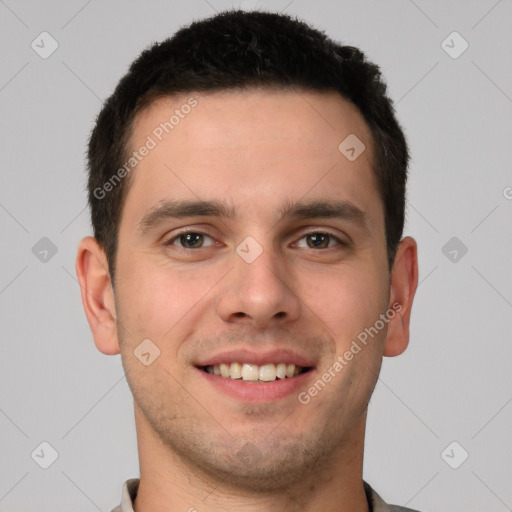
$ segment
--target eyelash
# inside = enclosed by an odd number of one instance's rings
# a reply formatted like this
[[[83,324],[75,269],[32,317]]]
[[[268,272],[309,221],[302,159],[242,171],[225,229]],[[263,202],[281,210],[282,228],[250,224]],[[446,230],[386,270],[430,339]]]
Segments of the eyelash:
[[[327,230],[318,230],[314,231],[306,232],[297,240],[301,240],[306,237],[312,235],[318,235],[316,234],[326,235],[337,242],[337,246],[345,247],[349,244],[342,240],[333,233]],[[167,247],[173,246],[174,241],[179,240],[183,236],[189,234],[193,234],[202,235],[209,238],[215,242],[208,247],[213,246],[217,243],[211,236],[199,231],[188,230],[179,233],[175,235],[171,238],[163,243],[164,246]],[[206,247],[192,248],[188,248],[180,246],[176,246],[178,250],[187,252],[191,252],[206,248]],[[326,248],[322,248],[321,250],[331,249],[334,247],[328,247]],[[313,248],[307,247],[310,249],[315,249]]]

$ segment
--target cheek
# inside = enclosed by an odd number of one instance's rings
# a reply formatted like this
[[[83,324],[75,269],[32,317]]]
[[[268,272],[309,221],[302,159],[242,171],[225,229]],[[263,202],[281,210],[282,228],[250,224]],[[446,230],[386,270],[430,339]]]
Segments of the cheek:
[[[387,303],[386,287],[381,275],[377,278],[377,274],[372,272],[368,267],[362,268],[348,265],[322,274],[316,274],[313,279],[304,281],[303,287],[306,306],[311,309],[330,331],[335,334],[339,343],[348,343],[363,330],[373,324],[385,310]]]
[[[156,261],[141,254],[134,254],[130,262],[126,260],[125,265],[119,266],[119,287],[118,294],[120,309],[119,313],[120,317],[129,330],[131,338],[149,338],[163,342],[180,330],[189,322],[202,307],[203,302],[208,299],[208,292],[212,290],[223,274],[214,272],[206,272],[199,270],[169,268],[168,262]]]

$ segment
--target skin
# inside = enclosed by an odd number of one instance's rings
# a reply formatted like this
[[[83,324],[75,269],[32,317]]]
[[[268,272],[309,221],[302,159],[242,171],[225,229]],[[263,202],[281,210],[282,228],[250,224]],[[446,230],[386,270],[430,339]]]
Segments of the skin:
[[[367,404],[375,386],[383,356],[397,356],[407,349],[410,315],[418,278],[416,241],[409,237],[402,239],[390,274],[387,264],[383,206],[375,182],[370,131],[356,107],[335,93],[266,90],[193,94],[199,104],[136,166],[121,217],[114,294],[104,251],[91,236],[80,242],[76,265],[85,312],[98,349],[105,354],[120,354],[134,400],[141,478],[135,505],[137,512],[182,510],[367,511],[368,507],[363,488],[362,467]],[[338,355],[345,353],[359,333],[373,324],[396,302],[402,309],[307,405],[300,404],[295,393],[273,402],[249,404],[222,393],[206,382],[193,365],[201,358],[226,349],[248,347],[255,352],[284,347],[298,350],[316,362],[301,390],[305,390],[330,368]],[[167,199],[215,200],[234,208],[235,218],[199,217],[169,218],[142,234],[139,221],[154,206]],[[284,219],[279,211],[288,201],[345,200],[365,212],[365,224],[334,218]],[[187,101],[190,94],[157,100],[137,116],[132,135],[131,148],[139,148],[156,127]],[[142,365],[132,352],[148,337],[160,349],[160,356],[149,366]],[[367,149],[352,163],[337,148],[349,134],[355,134]],[[235,250],[248,235],[255,239],[264,252],[250,265]],[[186,252],[176,237],[184,227],[207,236]],[[325,245],[315,246],[307,234],[327,232],[338,238],[321,237]],[[247,464],[240,455],[242,448],[253,455]]]

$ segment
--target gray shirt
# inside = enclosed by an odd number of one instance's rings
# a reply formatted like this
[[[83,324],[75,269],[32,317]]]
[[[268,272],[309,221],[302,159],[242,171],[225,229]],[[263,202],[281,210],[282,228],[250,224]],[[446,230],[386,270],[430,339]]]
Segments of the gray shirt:
[[[418,512],[411,509],[393,505],[386,504],[380,496],[364,481],[364,487],[370,508],[370,512]],[[139,479],[137,478],[126,480],[123,486],[122,493],[121,504],[112,510],[112,512],[134,512],[133,503],[137,494],[139,483]]]

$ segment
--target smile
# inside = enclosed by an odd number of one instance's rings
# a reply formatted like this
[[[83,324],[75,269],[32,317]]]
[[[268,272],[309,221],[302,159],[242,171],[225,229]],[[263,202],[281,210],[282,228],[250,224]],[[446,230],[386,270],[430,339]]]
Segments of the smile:
[[[271,382],[280,379],[292,378],[308,371],[310,368],[296,365],[292,363],[270,363],[259,365],[248,363],[242,363],[235,362],[231,363],[223,363],[201,367],[202,370],[210,374],[220,376],[227,379],[248,381],[251,382]]]

